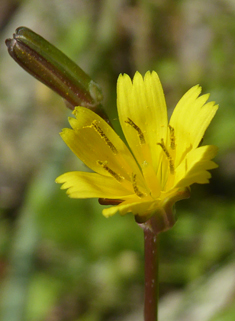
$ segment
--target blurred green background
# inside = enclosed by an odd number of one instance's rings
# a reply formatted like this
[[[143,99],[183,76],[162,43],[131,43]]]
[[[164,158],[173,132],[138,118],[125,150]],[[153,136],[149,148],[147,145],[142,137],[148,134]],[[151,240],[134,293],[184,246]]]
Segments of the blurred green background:
[[[116,108],[116,81],[119,74],[124,72],[132,76],[137,69],[143,74],[148,70],[156,70],[162,82],[170,114],[173,108],[184,92],[197,83],[203,86],[203,93],[211,92],[210,99],[219,103],[220,108],[205,137],[204,144],[216,144],[220,149],[216,158],[219,168],[213,171],[210,185],[192,187],[191,199],[177,203],[178,222],[173,229],[161,235],[160,292],[160,321],[231,321],[235,319],[235,91],[235,2],[231,0],[174,0],[22,0],[1,0],[0,5],[0,278],[1,321],[143,321],[143,235],[132,216],[105,218],[101,215],[102,208],[96,200],[70,200],[54,181],[59,174],[73,170],[84,170],[84,166],[63,143],[59,135],[60,130],[68,125],[66,121],[71,112],[64,107],[62,99],[23,71],[8,55],[4,40],[12,36],[15,29],[20,26],[27,26],[54,44],[76,62],[96,81],[101,85],[105,96],[104,105],[117,131],[119,131]]]

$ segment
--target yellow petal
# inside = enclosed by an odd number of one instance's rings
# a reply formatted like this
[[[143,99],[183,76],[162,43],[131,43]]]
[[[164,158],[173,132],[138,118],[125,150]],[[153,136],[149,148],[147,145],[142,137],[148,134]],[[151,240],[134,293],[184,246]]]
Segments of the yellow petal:
[[[198,183],[203,184],[208,183],[211,176],[208,170],[218,167],[211,159],[216,155],[217,151],[217,147],[212,145],[203,146],[189,152],[184,160],[181,164],[176,170],[175,182],[174,187],[184,187],[189,186],[194,183]]]
[[[129,197],[131,192],[127,190],[120,184],[113,179],[109,177],[104,176],[94,173],[84,172],[80,172],[76,171],[74,172],[70,172],[63,174],[56,179],[56,183],[62,183],[61,189],[67,189],[67,194],[72,198],[102,198],[121,199],[125,199],[128,195]]]
[[[140,185],[145,185],[138,166],[129,150],[120,138],[108,124],[100,117],[87,108],[77,107],[74,112],[77,118],[70,118],[70,123],[73,129],[64,129],[61,134],[62,138],[71,149],[89,168],[98,173],[105,176],[112,177],[121,183],[127,188],[132,189],[131,177],[134,172],[138,177],[138,181],[141,181]]]
[[[120,215],[124,215],[128,213],[132,213],[133,215],[146,216],[146,217],[152,214],[157,207],[158,207],[159,203],[158,201],[149,200],[144,202],[139,200],[139,201],[135,198],[136,199],[132,199],[125,201],[118,205],[107,208],[105,208],[102,212],[105,217],[109,217],[119,212]]]
[[[216,112],[219,107],[212,102],[206,103],[210,95],[205,95],[198,97],[201,93],[201,89],[198,85],[191,88],[181,99],[176,106],[171,117],[170,124],[174,129],[176,147],[175,166],[177,166],[185,155],[185,153],[190,151],[191,149],[195,149],[199,144],[205,132]]]
[[[119,76],[117,84],[117,105],[120,122],[126,139],[141,167],[144,161],[152,162],[156,173],[159,163],[159,155],[161,152],[161,148],[157,144],[156,138],[158,137],[160,141],[166,138],[167,128],[167,112],[164,95],[160,81],[157,74],[154,72],[147,72],[144,78],[137,72],[134,77],[132,82],[129,76],[125,74]],[[146,148],[144,150],[140,138],[140,134],[134,127],[127,123],[128,118],[139,128],[143,135],[146,143],[148,147],[151,159],[146,159],[147,155]]]

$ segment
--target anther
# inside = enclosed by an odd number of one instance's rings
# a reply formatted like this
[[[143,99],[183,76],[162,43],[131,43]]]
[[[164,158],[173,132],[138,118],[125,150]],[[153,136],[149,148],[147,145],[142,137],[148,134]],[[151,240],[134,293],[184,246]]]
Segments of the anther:
[[[129,119],[124,122],[130,125],[137,131],[139,138],[141,144],[145,144],[145,139],[143,133],[139,127],[129,118],[127,118]]]
[[[170,154],[165,145],[163,139],[161,139],[161,143],[158,143],[158,145],[160,145],[164,152],[168,160],[169,164],[169,166],[171,174],[174,174],[174,165],[172,157],[171,158]]]
[[[173,151],[175,148],[175,139],[174,128],[173,127],[169,125],[170,133],[171,148]]]
[[[170,172],[172,174],[174,174],[174,164],[172,158],[169,158],[169,162]]]
[[[160,145],[167,157],[168,158],[170,158],[170,155],[168,151],[165,146],[164,141],[165,140],[161,139],[161,143],[157,143],[157,145]]]
[[[93,128],[94,128],[94,129],[105,142],[115,155],[119,153],[118,152],[116,148],[113,144],[105,134],[104,132],[98,124],[97,125],[98,121],[96,120],[94,120],[91,124],[90,126],[86,126],[86,127]]]
[[[139,198],[143,198],[145,196],[138,188],[136,181],[136,174],[132,173],[132,181],[133,189],[135,193]]]
[[[105,162],[98,160],[97,163],[101,166],[112,176],[119,182],[122,182],[124,179],[125,178],[115,172],[107,166],[107,161],[103,161]]]

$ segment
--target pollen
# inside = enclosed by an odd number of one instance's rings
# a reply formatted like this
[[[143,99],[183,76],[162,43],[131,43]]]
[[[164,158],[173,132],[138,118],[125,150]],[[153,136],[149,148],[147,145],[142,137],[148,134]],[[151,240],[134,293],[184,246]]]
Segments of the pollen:
[[[167,158],[169,163],[170,173],[173,174],[174,174],[174,163],[172,158],[164,143],[163,139],[161,139],[161,143],[158,143],[158,145],[160,145],[164,152]]]
[[[173,150],[175,150],[175,139],[174,128],[173,127],[169,125],[170,132],[170,136],[171,148]]]
[[[141,145],[145,144],[145,140],[144,135],[140,128],[129,118],[127,118],[129,119],[124,122],[132,126],[137,132],[139,137],[140,143]]]
[[[99,125],[97,124],[98,122],[99,121],[95,120],[91,123],[91,126],[87,126],[87,127],[94,128],[94,130],[98,133],[102,140],[104,140],[104,141],[116,156],[118,153],[117,149],[116,148],[106,135]]]
[[[135,193],[139,198],[143,198],[145,196],[139,189],[136,182],[136,174],[132,173],[132,181],[133,189]]]
[[[124,179],[124,177],[118,174],[108,167],[107,163],[109,162],[105,161],[101,161],[99,160],[97,161],[98,165],[102,166],[105,170],[119,182],[122,182]]]

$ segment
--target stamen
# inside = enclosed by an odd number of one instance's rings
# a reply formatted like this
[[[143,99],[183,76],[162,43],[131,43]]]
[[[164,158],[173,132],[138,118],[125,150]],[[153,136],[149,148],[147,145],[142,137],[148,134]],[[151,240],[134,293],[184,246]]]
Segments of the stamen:
[[[175,139],[174,128],[173,127],[169,125],[170,133],[171,148],[173,151],[175,148]]]
[[[169,153],[169,152],[166,147],[164,143],[163,139],[161,139],[161,143],[156,143],[161,146],[168,160],[171,174],[174,174],[174,165],[173,160]]]
[[[124,122],[130,125],[137,131],[140,141],[141,144],[145,144],[145,139],[143,133],[139,127],[129,118],[127,118],[129,119]]]
[[[98,160],[97,163],[101,166],[112,176],[118,181],[120,182],[124,180],[124,177],[118,174],[111,169],[107,166],[107,161],[103,161],[105,162]]]
[[[168,151],[165,146],[163,139],[161,139],[161,143],[157,143],[158,146],[159,144],[162,148],[168,159],[169,157],[170,159],[170,155]]]
[[[132,173],[132,181],[133,189],[135,193],[138,197],[143,198],[145,196],[138,188],[136,181],[136,174]]]
[[[169,162],[170,172],[172,174],[174,174],[174,164],[172,158],[169,158]]]
[[[97,123],[99,122],[96,120],[95,120],[90,124],[92,125],[88,126],[85,127],[94,128],[95,130],[99,135],[105,142],[115,155],[119,153],[118,152],[116,148],[113,144],[105,134],[101,128]]]

